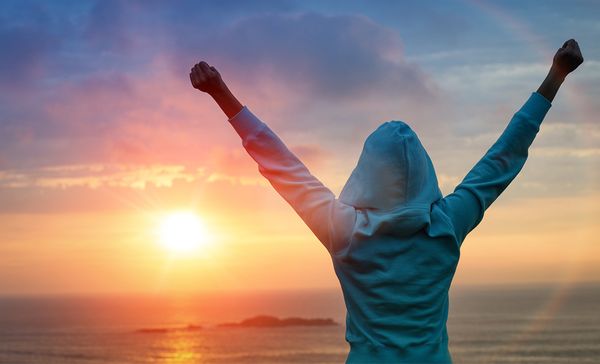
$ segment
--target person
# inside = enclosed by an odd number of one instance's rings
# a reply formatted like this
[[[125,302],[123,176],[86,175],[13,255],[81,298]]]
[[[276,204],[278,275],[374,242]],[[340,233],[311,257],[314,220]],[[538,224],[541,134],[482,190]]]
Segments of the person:
[[[442,197],[432,161],[415,133],[406,122],[394,120],[383,123],[367,137],[357,164],[338,197],[311,174],[307,168],[285,145],[270,128],[234,97],[215,67],[203,61],[191,68],[190,79],[193,87],[210,95],[223,110],[232,126],[241,138],[242,145],[258,165],[258,170],[304,221],[330,254],[335,272],[340,282],[346,308],[346,340],[351,347],[345,363],[452,363],[452,358],[448,348],[447,320],[449,303],[448,292],[458,263],[463,240],[483,219],[484,213],[519,173],[527,159],[528,151],[553,100],[565,77],[582,63],[583,59],[577,41],[570,39],[556,52],[549,72],[539,88],[514,115],[498,139],[449,195]]]

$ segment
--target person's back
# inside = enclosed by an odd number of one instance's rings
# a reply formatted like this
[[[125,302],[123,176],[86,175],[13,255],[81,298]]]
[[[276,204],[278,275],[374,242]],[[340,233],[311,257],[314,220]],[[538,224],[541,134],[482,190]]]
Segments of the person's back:
[[[433,212],[433,204],[442,198],[433,164],[417,136],[407,124],[401,121],[391,121],[381,125],[367,139],[357,165],[340,194],[339,201],[356,208],[357,214],[352,230],[335,240],[331,254],[335,271],[340,281],[348,311],[346,339],[351,347],[348,362],[362,362],[369,360],[376,362],[396,361],[400,358],[409,361],[427,360],[448,361],[446,322],[448,310],[448,291],[459,257],[459,249],[454,239],[452,226],[437,207]]]
[[[346,339],[351,347],[346,363],[451,363],[446,326],[449,305],[448,293],[459,259],[461,245],[468,233],[480,223],[486,210],[518,174],[527,159],[528,151],[564,77],[583,61],[576,42],[571,39],[558,51],[549,75],[512,119],[500,137],[451,194],[443,197],[439,189],[433,164],[415,133],[403,121],[392,121],[381,124],[367,139],[358,162],[338,198],[312,175],[308,170],[271,130],[235,98],[226,87],[215,69],[202,62],[194,67],[190,76],[193,86],[212,95],[227,115],[231,124],[241,137],[243,146],[258,164],[259,170],[305,222],[330,253],[335,271],[341,285],[347,310]]]

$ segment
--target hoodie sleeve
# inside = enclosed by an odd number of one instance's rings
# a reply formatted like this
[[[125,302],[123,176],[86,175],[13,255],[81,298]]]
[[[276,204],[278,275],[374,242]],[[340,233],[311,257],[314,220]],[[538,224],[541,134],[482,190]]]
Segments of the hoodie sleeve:
[[[291,152],[274,132],[251,112],[245,105],[240,112],[231,118],[229,122],[241,137],[243,146],[251,157],[257,162],[259,171],[270,183],[279,194],[287,201],[331,254],[346,245],[356,218],[356,212],[354,208],[339,201],[332,192],[310,173],[306,166]]]
[[[457,241],[461,244],[468,233],[474,229],[481,221],[486,210],[506,188],[522,169],[528,156],[528,150],[540,128],[541,124],[552,103],[537,92],[533,92],[527,101],[514,115],[506,128],[499,138],[469,172],[453,192],[441,200],[441,207],[450,219],[452,223]]]

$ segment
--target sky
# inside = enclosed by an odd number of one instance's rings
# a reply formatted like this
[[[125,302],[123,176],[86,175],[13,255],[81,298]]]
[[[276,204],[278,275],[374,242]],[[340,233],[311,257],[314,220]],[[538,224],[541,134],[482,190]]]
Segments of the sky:
[[[487,211],[483,221],[465,240],[453,285],[510,284],[544,282],[600,281],[600,123],[600,45],[600,3],[596,1],[311,1],[0,1],[0,162],[0,294],[40,294],[285,289],[339,288],[328,253],[296,214],[259,173],[224,114],[209,96],[190,87],[190,67],[203,60],[216,67],[237,98],[273,129],[314,174],[337,195],[357,162],[365,137],[385,120],[403,120],[412,126],[433,159],[442,192],[448,195],[494,142],[512,116],[544,79],[555,51],[570,37],[579,42],[585,61],[562,86],[529,152],[529,159],[520,174]],[[164,218],[176,211],[193,211],[206,225],[207,244],[188,254],[174,254],[159,243],[156,232]]]

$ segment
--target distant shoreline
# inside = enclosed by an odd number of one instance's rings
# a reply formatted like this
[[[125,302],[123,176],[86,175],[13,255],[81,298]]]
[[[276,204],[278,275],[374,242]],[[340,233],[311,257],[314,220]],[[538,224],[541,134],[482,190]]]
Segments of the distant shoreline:
[[[240,322],[232,323],[223,323],[216,326],[219,327],[275,327],[298,326],[332,326],[339,325],[332,318],[309,318],[292,317],[280,319],[273,316],[263,315],[259,315],[244,320]]]
[[[0,300],[43,299],[55,299],[59,300],[70,299],[123,298],[156,298],[163,299],[175,296],[196,297],[231,295],[249,295],[267,294],[298,295],[319,293],[342,296],[338,286],[330,288],[300,289],[247,289],[217,290],[194,291],[179,293],[168,292],[156,293],[143,291],[123,292],[116,291],[86,292],[0,292]],[[554,289],[566,286],[579,289],[600,289],[600,281],[594,280],[564,281],[558,281],[522,282],[492,282],[453,284],[451,290],[465,292],[472,292],[493,290],[498,291],[541,290]]]
[[[204,328],[202,326],[196,325],[186,325],[188,326],[180,327],[164,327],[146,328],[142,328],[135,331],[135,332],[140,333],[150,333],[148,334],[157,333],[164,333],[184,331],[196,331],[201,330]]]
[[[304,326],[335,326],[340,325],[331,318],[308,318],[294,317],[280,318],[268,315],[258,315],[243,320],[239,322],[227,322],[218,324],[213,328],[242,328],[246,327],[263,328],[283,327]],[[142,328],[134,331],[137,333],[148,334],[161,334],[186,331],[197,331],[207,328],[199,325],[186,325],[188,326],[176,327],[158,327]]]

